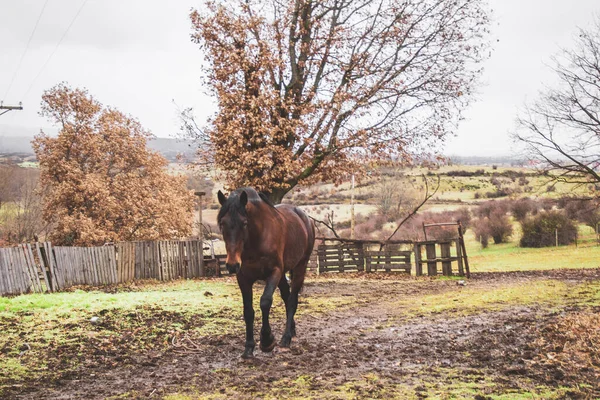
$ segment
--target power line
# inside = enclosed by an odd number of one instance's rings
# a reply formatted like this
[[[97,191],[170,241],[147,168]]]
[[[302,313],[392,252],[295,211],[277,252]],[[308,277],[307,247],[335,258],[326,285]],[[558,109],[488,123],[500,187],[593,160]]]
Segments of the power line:
[[[45,9],[48,2],[48,0],[46,0],[41,10],[34,27],[32,32],[29,38],[25,49],[21,56],[17,67],[13,75],[7,90],[6,91],[3,99],[6,99],[11,88],[19,71],[25,56],[29,48],[31,42]]]
[[[52,52],[40,70],[31,83],[29,87],[21,99],[25,99],[27,95],[32,88],[35,82],[44,70],[62,42],[66,36],[84,7],[88,0],[84,0],[78,10],[76,14],[62,36]]]

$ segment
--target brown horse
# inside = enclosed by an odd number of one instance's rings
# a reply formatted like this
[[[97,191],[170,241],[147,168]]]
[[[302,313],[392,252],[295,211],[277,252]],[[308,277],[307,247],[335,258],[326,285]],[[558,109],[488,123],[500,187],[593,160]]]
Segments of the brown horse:
[[[273,350],[275,343],[269,322],[269,315],[275,289],[278,287],[286,307],[287,318],[285,331],[280,343],[281,347],[289,347],[292,337],[296,335],[294,317],[298,302],[298,295],[303,285],[307,265],[315,242],[315,232],[313,223],[303,211],[291,205],[281,205],[275,206],[263,195],[250,188],[243,188],[235,191],[227,198],[220,190],[217,197],[221,205],[217,220],[225,241],[227,253],[226,266],[230,274],[237,274],[237,279],[243,298],[243,313],[246,326],[246,340],[243,358],[252,358],[255,345],[253,328],[254,314],[252,303],[252,285],[258,280],[266,280],[264,292],[260,300],[260,306],[262,313],[262,326],[260,340],[261,351],[268,352]],[[289,270],[291,280],[289,284],[285,274]]]

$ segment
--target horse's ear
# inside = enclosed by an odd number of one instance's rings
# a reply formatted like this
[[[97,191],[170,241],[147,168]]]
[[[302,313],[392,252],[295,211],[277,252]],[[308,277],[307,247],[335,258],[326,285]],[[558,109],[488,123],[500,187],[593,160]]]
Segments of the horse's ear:
[[[246,192],[244,191],[242,191],[240,195],[240,203],[242,207],[245,207],[248,201],[248,196]]]
[[[218,200],[222,207],[224,205],[227,199],[223,193],[222,193],[220,189],[218,192]]]

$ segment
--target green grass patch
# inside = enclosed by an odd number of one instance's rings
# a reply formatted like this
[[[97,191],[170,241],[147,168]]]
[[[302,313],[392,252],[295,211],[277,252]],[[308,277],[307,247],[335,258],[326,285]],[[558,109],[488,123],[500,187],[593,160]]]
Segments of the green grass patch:
[[[520,305],[543,304],[549,306],[558,306],[573,303],[584,305],[600,305],[600,282],[592,282],[573,286],[560,281],[552,280],[540,280],[536,281],[514,283],[495,288],[485,287],[458,287],[453,291],[438,294],[422,296],[417,301],[413,299],[400,301],[399,305],[407,309],[405,315],[410,317],[437,314],[447,312],[457,315],[466,315],[486,311],[494,311],[503,309],[509,306]]]

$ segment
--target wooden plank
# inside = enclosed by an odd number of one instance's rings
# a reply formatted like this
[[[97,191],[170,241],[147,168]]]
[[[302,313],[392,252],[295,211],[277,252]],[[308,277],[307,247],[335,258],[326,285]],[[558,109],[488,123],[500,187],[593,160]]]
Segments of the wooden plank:
[[[16,247],[12,249],[13,255],[14,264],[20,287],[19,288],[19,293],[29,293],[29,285],[27,281],[27,276],[26,278],[23,262],[23,256],[19,248]]]
[[[427,259],[427,263],[428,275],[431,276],[437,276],[437,262],[435,261],[436,257],[436,247],[435,243],[427,243],[425,246],[426,253]]]
[[[205,259],[204,254],[203,244],[204,243],[200,242],[196,245],[195,250],[195,256],[198,260],[199,273],[199,277],[205,277],[207,274],[207,259]]]
[[[27,269],[31,279],[34,292],[40,293],[43,291],[36,265],[34,256],[31,248],[31,244],[23,244],[22,247],[24,253],[26,257]]]
[[[160,241],[155,244],[157,244],[158,256],[159,274],[158,279],[162,281],[166,280],[165,279],[166,271],[166,267],[164,259],[163,260],[164,254],[164,242]]]
[[[141,275],[141,267],[142,261],[143,249],[140,243],[141,242],[136,242],[135,245],[135,260],[134,275],[134,279],[140,279]]]
[[[421,276],[423,275],[421,259],[421,246],[418,242],[414,244],[415,264],[415,272],[416,276]]]
[[[9,294],[8,275],[5,264],[5,256],[4,254],[5,252],[3,248],[0,248],[0,295],[4,295]]]
[[[130,243],[129,252],[129,269],[130,273],[128,281],[132,281],[135,280],[136,256],[137,258],[137,247],[135,243]]]
[[[111,282],[109,267],[105,255],[105,250],[104,252],[102,247],[97,247],[95,248],[96,258],[98,263],[101,271],[102,271],[103,275],[103,281],[104,285],[109,285]]]
[[[464,240],[462,225],[459,220],[459,225],[458,229],[459,235],[459,240],[458,238],[461,248],[461,257],[463,258],[466,272],[466,277],[470,279],[470,269],[467,254],[466,248]]]
[[[39,263],[39,268],[42,273],[42,276],[44,280],[44,282],[46,286],[46,291],[51,292],[52,292],[52,286],[48,276],[48,272],[47,268],[46,263],[42,255],[41,248],[42,248],[40,243],[37,242],[34,244]]]
[[[0,247],[0,295],[4,295],[8,292],[7,288],[8,286],[6,282],[7,279],[7,275],[4,268],[5,261],[4,260],[4,249]]]
[[[98,270],[97,265],[95,262],[95,260],[92,248],[86,248],[86,254],[87,260],[89,267],[92,272],[93,276],[93,285],[98,286],[102,284],[101,272]]]
[[[6,248],[6,256],[8,268],[8,275],[10,284],[9,287],[9,294],[17,294],[20,288],[20,284],[16,273],[13,259],[12,248]]]
[[[15,249],[15,253],[18,255],[17,260],[19,265],[20,271],[24,285],[23,287],[24,293],[29,293],[33,292],[33,282],[28,271],[27,259],[22,247],[18,245]]]
[[[117,267],[116,251],[116,247],[114,246],[110,246],[106,248],[108,249],[109,259],[111,260],[112,266],[111,268],[113,273],[113,283],[118,285],[119,281]]]
[[[116,269],[117,279],[118,283],[123,281],[123,253],[121,250],[122,247],[120,243],[117,243],[114,245],[115,251]]]
[[[458,272],[459,276],[464,276],[464,269],[463,264],[462,251],[459,239],[455,241],[457,257],[458,265]]]
[[[21,290],[22,284],[15,264],[14,253],[13,248],[7,248],[8,258],[9,262],[10,272],[12,283],[11,287],[12,293],[10,294],[19,294]]]
[[[111,280],[111,284],[117,284],[118,282],[117,272],[115,247],[113,246],[105,246],[106,258],[107,256],[108,263],[110,270]]]
[[[88,251],[86,248],[82,248],[80,252],[80,258],[79,262],[81,263],[84,274],[84,284],[89,285],[95,285],[94,273],[89,262]]]
[[[440,243],[441,257],[443,259],[442,264],[442,272],[444,276],[452,276],[452,265],[450,259],[451,253],[450,246],[451,242],[447,242],[445,243]]]
[[[7,286],[6,287],[6,294],[14,294],[17,285],[16,284],[11,263],[11,256],[10,251],[7,247],[4,251],[4,262],[6,277]]]
[[[17,264],[15,259],[14,248],[8,248],[8,256],[12,286],[11,288],[12,292],[11,294],[21,294],[23,283],[22,285],[21,277],[19,273]]]
[[[60,271],[56,268],[54,255],[51,243],[49,242],[44,242],[43,244],[44,246],[46,257],[48,264],[53,287],[54,291],[58,291],[62,289],[62,276],[60,275]]]
[[[112,276],[110,263],[107,255],[106,248],[104,247],[98,247],[97,250],[99,258],[99,260],[105,275],[106,285],[108,285],[112,284]]]
[[[119,266],[118,266],[120,274],[119,277],[119,283],[124,283],[129,281],[130,269],[130,265],[129,261],[130,255],[130,243],[120,243],[118,248]]]

